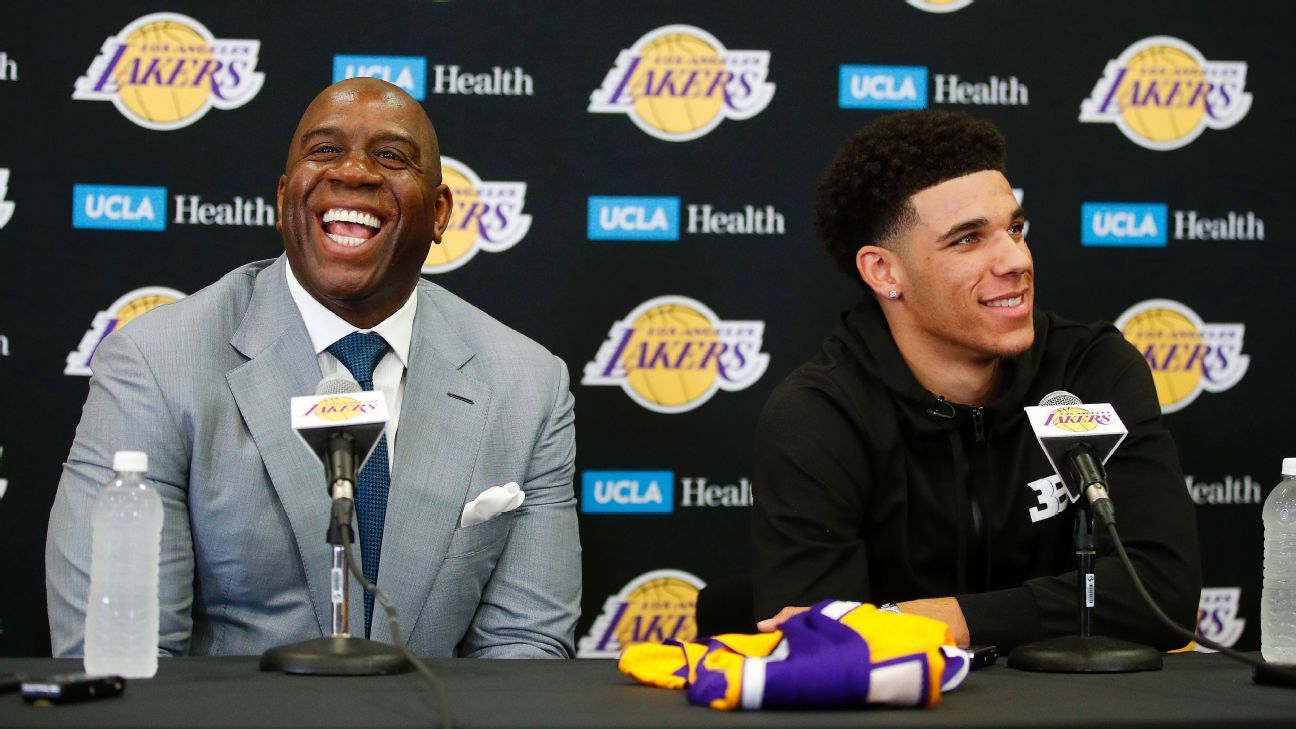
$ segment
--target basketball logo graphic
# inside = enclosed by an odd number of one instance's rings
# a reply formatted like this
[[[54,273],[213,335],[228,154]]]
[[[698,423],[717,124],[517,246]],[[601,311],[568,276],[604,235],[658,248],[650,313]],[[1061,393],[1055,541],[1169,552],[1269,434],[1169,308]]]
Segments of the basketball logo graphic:
[[[746,388],[760,378],[768,364],[769,355],[760,351],[763,339],[764,321],[722,321],[706,306],[695,300],[680,296],[660,296],[639,305],[623,320],[614,323],[594,360],[585,365],[583,385],[618,385],[638,404],[656,412],[671,414],[693,410],[709,400],[717,390],[736,391]]]
[[[931,13],[949,13],[957,11],[967,7],[975,0],[906,0],[907,3],[913,7]]]
[[[657,138],[669,141],[687,141],[706,135],[725,119],[748,119],[762,111],[772,98],[776,85],[766,82],[770,52],[728,50],[714,36],[694,26],[671,25],[656,29],[643,36],[630,48],[622,51],[600,87],[591,94],[588,112],[627,114],[640,129]]]
[[[134,20],[115,36],[108,37],[85,74],[77,79],[72,97],[76,100],[111,101],[124,116],[140,126],[155,130],[171,130],[188,126],[204,116],[211,107],[226,110],[240,107],[257,95],[264,81],[264,74],[255,71],[261,42],[254,40],[217,39],[194,18],[174,13],[153,13]]]
[[[316,415],[324,420],[333,421],[343,421],[350,420],[369,411],[373,407],[350,397],[342,396],[335,396],[320,401],[312,405],[305,415]]]
[[[1178,302],[1162,299],[1139,302],[1128,309],[1116,320],[1115,325],[1145,358],[1152,372],[1162,410],[1167,413],[1178,411],[1190,404],[1204,391],[1218,393],[1233,387],[1246,373],[1251,358],[1242,352],[1245,328],[1241,323],[1207,324],[1192,310]]]
[[[1116,59],[1108,62],[1104,75],[1095,85],[1089,97],[1081,105],[1080,122],[1113,123],[1133,142],[1149,149],[1161,151],[1177,149],[1191,143],[1207,128],[1219,130],[1230,128],[1247,115],[1253,96],[1245,90],[1248,64],[1237,61],[1208,61],[1190,44],[1170,36],[1156,36],[1141,40],[1128,48]]]
[[[1054,410],[1047,418],[1044,424],[1053,426],[1071,432],[1084,432],[1092,430],[1105,421],[1103,417],[1083,408],[1071,406],[1066,406]]]
[[[1200,595],[1196,634],[1213,641],[1225,647],[1233,647],[1240,638],[1245,628],[1246,620],[1238,616],[1240,605],[1241,589],[1237,587],[1203,587]],[[1194,650],[1201,652],[1216,652],[1201,645],[1194,645]]]
[[[648,642],[659,643],[665,640],[689,641],[697,637],[695,616],[698,591],[706,586],[704,582],[690,573],[672,569],[660,569],[648,572],[633,579],[619,592],[606,600],[603,611],[594,622],[588,635],[579,640],[577,658],[617,658],[626,646],[636,643]]]
[[[90,367],[94,353],[105,337],[124,326],[137,317],[159,306],[171,303],[185,297],[184,293],[170,288],[153,286],[136,289],[118,298],[107,310],[98,312],[94,317],[91,328],[85,332],[77,349],[67,355],[64,374],[88,376],[92,374]]]
[[[513,247],[528,233],[532,216],[523,213],[527,186],[525,182],[498,182],[481,180],[471,168],[455,159],[442,156],[442,182],[449,187],[454,203],[454,207],[441,243],[431,245],[422,270],[429,274],[446,272],[464,266],[480,249],[495,253]]]

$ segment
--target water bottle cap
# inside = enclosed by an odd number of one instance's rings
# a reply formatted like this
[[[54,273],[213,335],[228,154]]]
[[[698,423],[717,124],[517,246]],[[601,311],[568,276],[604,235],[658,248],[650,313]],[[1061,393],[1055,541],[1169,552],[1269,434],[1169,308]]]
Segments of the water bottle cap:
[[[114,456],[113,469],[118,472],[135,472],[142,473],[148,471],[148,458],[146,453],[138,451],[117,451]],[[1296,459],[1292,459],[1294,465],[1296,463]]]
[[[1296,476],[1296,458],[1290,457],[1288,458],[1284,458],[1282,464],[1282,476]]]

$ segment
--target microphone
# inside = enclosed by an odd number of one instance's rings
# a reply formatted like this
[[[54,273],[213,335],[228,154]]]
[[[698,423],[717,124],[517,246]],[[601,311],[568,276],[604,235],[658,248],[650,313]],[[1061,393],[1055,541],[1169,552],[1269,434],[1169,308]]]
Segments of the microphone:
[[[313,396],[295,397],[291,400],[292,426],[306,447],[324,465],[330,495],[334,498],[353,498],[356,477],[383,435],[388,416],[385,398],[380,391],[363,391],[357,382],[346,374],[334,374],[324,378],[318,383]]]
[[[1066,391],[1055,391],[1045,396],[1038,406],[1025,408],[1037,440],[1062,481],[1072,503],[1085,496],[1093,512],[1104,524],[1115,524],[1114,507],[1110,498],[1104,464],[1127,434],[1127,430],[1111,405],[1107,403],[1085,404],[1076,396]]]
[[[383,436],[388,415],[385,399],[380,391],[364,391],[355,380],[343,373],[322,378],[313,395],[290,399],[291,426],[306,447],[324,465],[328,491],[332,499],[326,541],[331,546],[332,558],[328,584],[331,604],[331,634],[325,637],[271,648],[261,655],[260,669],[310,675],[377,675],[401,673],[417,668],[426,676],[432,675],[400,639],[395,607],[384,593],[366,580],[350,548],[356,537],[352,526],[356,477]],[[349,591],[348,568],[366,590],[372,591],[386,610],[395,647],[349,635]]]

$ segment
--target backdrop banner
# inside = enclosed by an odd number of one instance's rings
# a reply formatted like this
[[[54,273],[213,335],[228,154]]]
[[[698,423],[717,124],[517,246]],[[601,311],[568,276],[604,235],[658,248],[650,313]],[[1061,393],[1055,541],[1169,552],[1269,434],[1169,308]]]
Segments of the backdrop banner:
[[[0,420],[0,655],[48,655],[43,565],[46,522],[101,339],[139,315],[194,293],[245,262],[280,254],[275,191],[298,115],[322,88],[345,77],[377,76],[405,88],[426,107],[440,134],[444,176],[456,199],[450,230],[426,260],[425,275],[544,345],[567,362],[577,405],[577,492],[584,557],[583,615],[577,633],[580,655],[608,657],[629,641],[693,637],[697,589],[748,569],[754,425],[771,388],[808,357],[863,290],[836,270],[814,237],[811,204],[820,173],[849,134],[872,120],[904,108],[962,110],[994,121],[1008,138],[1009,178],[1028,213],[1040,306],[1079,321],[1112,320],[1146,356],[1197,507],[1204,575],[1200,634],[1247,649],[1258,648],[1262,545],[1260,506],[1296,443],[1280,414],[1293,389],[1281,362],[1296,363],[1292,318],[1281,303],[1296,257],[1281,191],[1293,162],[1290,122],[1296,105],[1285,75],[1296,68],[1290,3],[1151,0],[830,0],[452,1],[52,3],[16,0],[0,5],[0,397],[12,417]]]

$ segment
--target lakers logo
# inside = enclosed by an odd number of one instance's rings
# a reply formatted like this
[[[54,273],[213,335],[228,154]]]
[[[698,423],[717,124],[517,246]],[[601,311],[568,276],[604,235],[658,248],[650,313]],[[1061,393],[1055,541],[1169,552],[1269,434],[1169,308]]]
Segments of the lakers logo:
[[[622,51],[600,87],[591,94],[588,112],[627,114],[640,129],[657,138],[669,141],[687,141],[706,135],[725,119],[748,119],[759,113],[767,106],[775,91],[775,84],[766,82],[769,63],[769,51],[728,50],[714,36],[694,26],[671,25],[653,30],[639,39],[631,48]]]
[[[1226,647],[1233,647],[1241,636],[1246,624],[1245,619],[1238,616],[1240,604],[1241,591],[1239,587],[1203,587],[1200,595],[1196,634]],[[1194,645],[1194,650],[1202,652],[1216,652],[1201,645]]]
[[[140,126],[155,130],[172,130],[190,125],[203,117],[213,107],[223,110],[238,108],[256,96],[263,84],[264,75],[256,71],[260,42],[256,40],[217,39],[194,18],[174,13],[155,13],[138,18],[116,35],[108,38],[84,75],[77,79],[72,98],[78,100],[111,101],[124,116]]]
[[[365,403],[350,397],[340,396],[334,396],[314,403],[304,415],[309,416],[313,415],[329,421],[345,421],[370,412],[374,409],[374,405],[370,403]]]
[[[174,289],[163,287],[144,287],[132,291],[117,299],[107,310],[98,312],[94,317],[91,328],[85,332],[77,349],[67,355],[64,374],[90,376],[91,372],[90,365],[95,351],[105,337],[126,325],[135,318],[157,307],[184,298],[185,294]]]
[[[1250,357],[1242,353],[1245,325],[1240,323],[1206,324],[1192,309],[1172,300],[1156,299],[1135,304],[1117,319],[1116,325],[1145,358],[1152,372],[1162,410],[1167,413],[1181,410],[1190,404],[1204,391],[1216,393],[1229,389],[1240,381],[1248,369]]]
[[[647,409],[662,413],[679,413],[697,408],[711,398],[717,390],[736,391],[746,388],[759,379],[768,365],[768,354],[761,352],[764,321],[722,321],[706,306],[690,298],[679,296],[661,296],[642,303],[623,320],[614,323],[594,360],[585,365],[583,385],[618,385],[636,402]]]
[[[698,591],[706,584],[691,573],[670,569],[661,569],[646,573],[632,580],[619,592],[606,600],[602,613],[594,622],[588,635],[579,640],[577,658],[617,658],[624,647],[636,643],[649,642],[658,643],[665,640],[689,641],[697,637],[695,616]]]
[[[1113,123],[1132,141],[1146,148],[1161,151],[1177,149],[1191,143],[1207,128],[1218,130],[1230,128],[1247,115],[1253,96],[1245,91],[1247,63],[1237,61],[1208,61],[1190,44],[1167,35],[1145,38],[1128,48],[1116,59],[1108,62],[1104,75],[1095,85],[1089,97],[1081,105],[1080,122]]]
[[[423,273],[440,273],[455,269],[465,264],[480,250],[499,252],[515,246],[529,231],[532,216],[523,213],[527,187],[525,182],[483,182],[470,167],[452,158],[441,157],[443,181],[450,189],[454,202],[454,209],[441,243],[432,245],[423,267]]]
[[[1099,426],[1110,422],[1110,417],[1105,413],[1096,413],[1080,407],[1068,406],[1055,409],[1046,417],[1043,424],[1072,432],[1084,432],[1092,430]]]
[[[957,11],[967,7],[975,0],[905,0],[910,5],[924,11],[932,13],[949,13]]]

